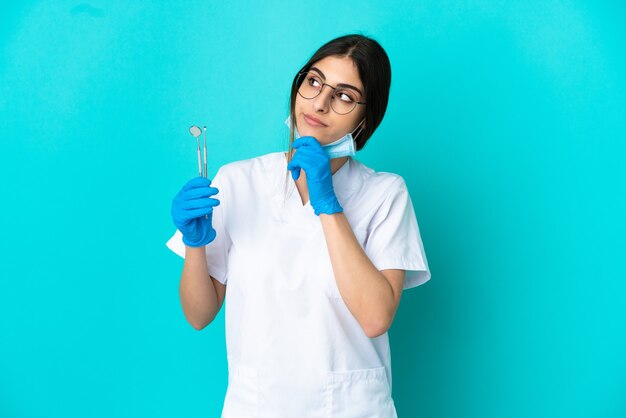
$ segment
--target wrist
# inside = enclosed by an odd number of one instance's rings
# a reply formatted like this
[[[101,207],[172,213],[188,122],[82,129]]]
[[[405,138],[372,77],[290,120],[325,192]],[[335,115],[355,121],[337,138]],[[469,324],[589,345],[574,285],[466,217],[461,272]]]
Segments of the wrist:
[[[334,195],[333,199],[325,201],[321,204],[314,206],[314,211],[317,216],[321,214],[326,214],[330,215],[336,213],[343,212],[343,209]]]

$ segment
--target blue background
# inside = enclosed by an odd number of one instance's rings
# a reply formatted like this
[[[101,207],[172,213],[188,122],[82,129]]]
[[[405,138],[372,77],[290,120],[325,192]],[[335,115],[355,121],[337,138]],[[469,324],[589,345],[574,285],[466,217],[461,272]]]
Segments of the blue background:
[[[400,417],[626,417],[626,323],[624,258],[625,250],[626,6],[624,2],[560,1],[392,1],[247,2],[5,2],[0,8],[1,261],[0,318],[0,417],[114,417],[219,416],[228,378],[222,312],[211,326],[196,332],[183,317],[178,291],[182,260],[164,246],[175,229],[170,218],[171,199],[188,179],[196,175],[195,142],[187,130],[190,124],[208,125],[210,176],[224,163],[286,149],[288,97],[292,77],[320,45],[339,35],[356,32],[376,38],[388,52],[394,73],[386,118],[357,159],[374,169],[402,174],[409,186],[433,278],[425,285],[405,292],[391,332],[394,400]]]

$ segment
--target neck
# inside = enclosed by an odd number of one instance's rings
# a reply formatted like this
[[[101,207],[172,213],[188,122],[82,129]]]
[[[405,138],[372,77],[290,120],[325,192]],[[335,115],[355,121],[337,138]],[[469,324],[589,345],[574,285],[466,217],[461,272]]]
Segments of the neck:
[[[347,161],[349,157],[341,157],[337,158],[334,158],[330,160],[331,170],[331,174],[335,174],[335,172],[339,170]],[[286,159],[288,159],[288,152],[284,153]]]
[[[330,160],[331,168],[331,173],[333,174],[341,168],[347,161],[348,157],[341,157],[339,158],[334,158]]]

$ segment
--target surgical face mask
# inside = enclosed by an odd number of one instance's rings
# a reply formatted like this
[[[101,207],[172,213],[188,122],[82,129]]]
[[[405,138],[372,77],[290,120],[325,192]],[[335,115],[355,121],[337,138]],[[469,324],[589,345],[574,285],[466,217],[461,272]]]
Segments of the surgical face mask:
[[[329,144],[321,145],[330,159],[346,156],[352,156],[356,154],[356,146],[355,141],[353,138],[353,134],[361,125],[365,120],[364,118],[355,129],[354,131],[348,133],[339,139]],[[294,134],[296,140],[301,136],[298,132],[296,127],[294,125]],[[285,122],[285,123],[290,128],[290,117],[289,115]]]

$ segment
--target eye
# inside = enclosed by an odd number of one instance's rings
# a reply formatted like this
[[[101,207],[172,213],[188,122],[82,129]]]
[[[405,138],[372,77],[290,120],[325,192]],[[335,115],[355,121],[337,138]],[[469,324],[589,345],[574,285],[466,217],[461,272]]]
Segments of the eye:
[[[346,91],[339,91],[336,93],[336,97],[345,102],[350,103],[354,101],[355,101],[355,99],[352,94]]]
[[[320,81],[315,77],[313,76],[309,76],[307,79],[310,86],[316,87],[320,87],[318,86],[321,85]],[[317,85],[315,84],[316,82],[317,84]]]

